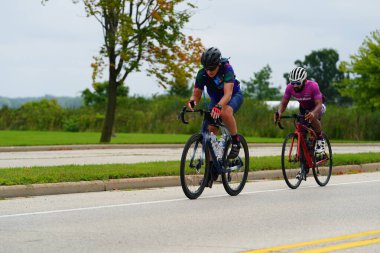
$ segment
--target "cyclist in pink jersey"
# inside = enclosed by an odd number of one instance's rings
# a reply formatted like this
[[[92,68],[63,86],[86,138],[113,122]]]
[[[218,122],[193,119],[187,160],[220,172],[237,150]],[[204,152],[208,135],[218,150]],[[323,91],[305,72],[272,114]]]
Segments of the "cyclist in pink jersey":
[[[286,109],[289,101],[292,97],[300,103],[300,107],[299,107],[301,115],[305,115],[305,120],[311,123],[311,125],[318,137],[316,148],[316,154],[322,154],[325,152],[324,148],[325,144],[321,132],[322,132],[322,128],[320,120],[326,109],[325,105],[323,103],[323,98],[322,94],[319,89],[318,83],[311,80],[307,80],[307,73],[305,69],[301,67],[296,67],[291,71],[289,76],[290,82],[287,86],[278,110],[278,116],[280,120],[282,114]],[[276,121],[276,114],[275,119]]]

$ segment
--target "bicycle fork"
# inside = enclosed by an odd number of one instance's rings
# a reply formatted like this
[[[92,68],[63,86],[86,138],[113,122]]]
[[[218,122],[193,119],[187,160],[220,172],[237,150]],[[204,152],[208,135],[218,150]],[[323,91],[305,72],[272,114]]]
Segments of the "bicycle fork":
[[[306,181],[308,172],[309,172],[309,162],[312,162],[310,157],[305,157],[304,151],[308,152],[307,151],[306,146],[301,140],[301,138],[298,134],[297,139],[297,152],[295,156],[293,157],[292,153],[294,146],[294,137],[292,138],[289,153],[289,157],[288,155],[289,162],[295,162],[299,161],[301,166],[300,170],[297,174],[296,177],[298,180],[302,180]]]
[[[197,172],[197,174],[199,174],[201,167],[202,169],[203,161],[204,149],[202,146],[202,152],[201,152],[199,160],[197,164],[195,165],[193,164],[197,149],[198,149],[198,146],[199,142],[196,142],[195,147],[194,145],[193,153],[191,157],[190,164],[190,168],[195,168]]]

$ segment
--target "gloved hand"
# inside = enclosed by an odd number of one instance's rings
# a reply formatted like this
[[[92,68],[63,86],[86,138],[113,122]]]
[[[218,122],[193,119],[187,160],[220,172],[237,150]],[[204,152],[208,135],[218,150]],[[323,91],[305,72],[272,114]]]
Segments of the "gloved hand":
[[[215,119],[219,118],[221,113],[222,107],[220,104],[215,105],[212,109],[211,114],[211,115],[213,119]]]

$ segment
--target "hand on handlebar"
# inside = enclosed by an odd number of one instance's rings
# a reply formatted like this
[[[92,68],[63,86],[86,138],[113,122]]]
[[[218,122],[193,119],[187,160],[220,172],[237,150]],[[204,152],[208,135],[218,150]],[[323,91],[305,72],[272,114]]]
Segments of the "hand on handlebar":
[[[282,113],[278,111],[274,113],[274,123],[276,126],[277,124],[280,129],[284,129],[280,122]]]
[[[274,113],[274,122],[275,124],[281,120],[281,113],[277,111],[277,112]]]
[[[192,111],[194,111],[194,107],[196,106],[196,102],[193,100],[191,100],[187,102],[186,106]]]
[[[211,111],[211,117],[214,119],[218,119],[220,117],[221,113],[221,106],[216,105],[216,106],[213,107]]]
[[[315,118],[315,116],[313,112],[308,112],[305,116],[305,120],[309,122],[313,121]]]

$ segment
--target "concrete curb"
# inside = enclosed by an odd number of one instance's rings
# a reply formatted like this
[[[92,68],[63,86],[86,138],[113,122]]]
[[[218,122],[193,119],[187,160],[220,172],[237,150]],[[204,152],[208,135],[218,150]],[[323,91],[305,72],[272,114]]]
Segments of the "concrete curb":
[[[154,188],[177,186],[180,186],[180,181],[179,176],[168,176],[164,177],[133,178],[123,179],[116,179],[104,181],[99,180],[93,181],[69,182],[61,183],[39,184],[26,185],[6,186],[0,186],[0,198],[8,198],[34,196],[47,195],[78,193],[93,192],[117,190],[133,189]],[[370,172],[380,171],[380,163],[369,163],[371,164],[335,166],[333,168],[333,174],[337,175],[342,174]],[[249,173],[249,180],[265,180],[282,179],[282,170],[268,170],[266,171],[258,171]]]

